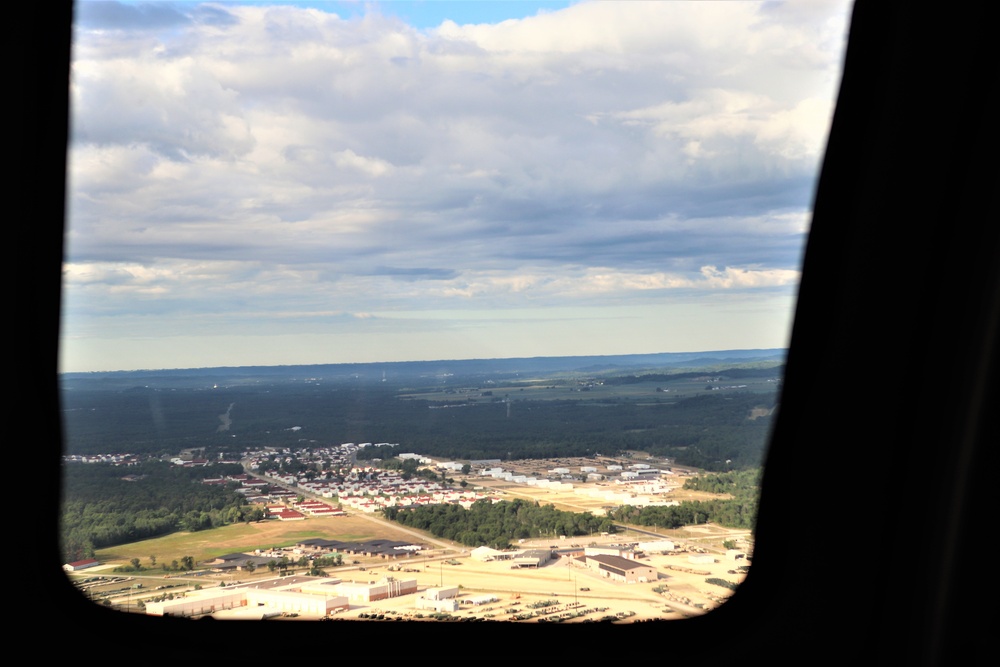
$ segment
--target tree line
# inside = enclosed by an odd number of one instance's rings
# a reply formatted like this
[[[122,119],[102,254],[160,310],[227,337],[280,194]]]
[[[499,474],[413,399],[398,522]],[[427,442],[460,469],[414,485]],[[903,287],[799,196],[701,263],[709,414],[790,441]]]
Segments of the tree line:
[[[203,478],[242,473],[241,466],[233,464],[185,468],[158,461],[150,461],[138,466],[122,467],[105,464],[63,464],[63,496],[60,531],[63,554],[67,563],[93,557],[96,549],[132,542],[168,534],[179,530],[196,531],[237,522],[264,519],[262,508],[248,506],[246,499],[231,487],[203,484]]]
[[[488,546],[497,549],[507,549],[517,540],[542,537],[575,536],[616,531],[609,517],[596,517],[589,513],[578,513],[559,510],[550,505],[542,505],[519,499],[494,503],[487,499],[474,502],[469,509],[453,504],[421,506],[413,508],[387,507],[383,511],[386,518],[406,526],[427,531],[436,536],[455,541],[470,547]]]
[[[675,506],[651,506],[639,507],[624,505],[608,513],[610,518],[623,523],[671,529],[711,522],[728,527],[754,530],[758,507],[760,468],[704,476],[687,480],[684,485],[685,489],[732,494],[732,499],[716,499],[705,501],[685,501]]]

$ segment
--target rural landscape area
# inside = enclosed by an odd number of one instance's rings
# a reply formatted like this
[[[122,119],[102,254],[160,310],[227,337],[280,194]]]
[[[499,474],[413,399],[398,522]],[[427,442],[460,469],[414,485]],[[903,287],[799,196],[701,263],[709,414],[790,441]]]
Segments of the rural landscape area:
[[[243,618],[626,623],[697,616],[723,603],[745,577],[752,559],[752,532],[760,461],[781,378],[781,350],[607,359],[591,358],[449,362],[358,366],[75,374],[62,378],[66,432],[62,537],[67,575],[93,603],[132,613]],[[316,613],[297,602],[249,602],[237,592],[269,590],[276,596],[307,595],[316,584],[329,604]],[[224,593],[230,601],[194,608],[190,602]]]

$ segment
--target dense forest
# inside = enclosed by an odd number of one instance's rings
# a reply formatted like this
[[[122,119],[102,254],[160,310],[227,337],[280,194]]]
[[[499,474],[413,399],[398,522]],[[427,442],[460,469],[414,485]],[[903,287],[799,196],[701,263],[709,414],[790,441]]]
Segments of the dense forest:
[[[263,510],[247,505],[244,497],[229,488],[201,483],[206,478],[242,473],[242,467],[234,464],[191,468],[176,467],[164,462],[152,461],[139,466],[123,467],[101,464],[64,464],[63,503],[61,542],[67,563],[94,556],[95,549],[168,534],[179,530],[196,531],[241,521],[263,519]]]
[[[657,506],[637,507],[625,505],[609,513],[610,518],[623,523],[669,529],[712,522],[726,527],[750,529],[755,529],[761,469],[757,468],[704,476],[686,481],[683,488],[730,495],[732,499],[721,499],[705,501],[686,501],[677,506]]]
[[[235,387],[210,390],[159,390],[140,388],[127,391],[73,391],[64,396],[67,453],[86,454],[123,452],[158,455],[175,453],[186,447],[205,447],[207,453],[236,453],[248,447],[330,445],[345,442],[396,442],[406,451],[449,459],[515,459],[584,456],[634,450],[675,459],[677,463],[715,471],[760,465],[778,395],[773,386],[767,391],[706,391],[684,397],[639,400],[613,395],[590,399],[511,399],[510,403],[485,397],[455,399],[454,404],[404,397],[399,389],[365,388],[350,389],[305,385],[274,387]],[[221,415],[232,420],[223,429]]]
[[[469,547],[487,546],[497,549],[505,549],[518,539],[544,537],[588,535],[603,532],[614,532],[613,523],[606,517],[596,517],[588,513],[580,513],[557,510],[552,506],[519,500],[494,502],[487,500],[477,501],[467,510],[457,505],[435,505],[412,508],[389,507],[384,510],[386,518],[410,527],[428,531],[435,536],[456,541]]]

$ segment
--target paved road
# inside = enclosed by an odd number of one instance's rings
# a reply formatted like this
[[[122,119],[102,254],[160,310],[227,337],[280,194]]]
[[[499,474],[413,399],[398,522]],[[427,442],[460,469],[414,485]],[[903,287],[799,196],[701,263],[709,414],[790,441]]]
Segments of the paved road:
[[[613,524],[616,529],[620,529],[624,532],[630,531],[634,533],[638,533],[661,539],[673,539],[668,536],[649,530],[641,529],[621,524]]]
[[[407,528],[399,524],[369,513],[359,512],[348,512],[353,516],[360,517],[382,526],[388,527],[396,531],[411,535],[421,542],[428,542],[446,550],[465,553],[468,549],[454,543],[450,542],[433,537],[422,532]]]

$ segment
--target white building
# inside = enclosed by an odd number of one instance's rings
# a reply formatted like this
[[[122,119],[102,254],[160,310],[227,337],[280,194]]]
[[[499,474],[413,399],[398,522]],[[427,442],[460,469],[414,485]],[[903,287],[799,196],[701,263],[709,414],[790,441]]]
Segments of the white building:
[[[350,602],[363,604],[413,593],[417,591],[417,579],[401,580],[386,576],[373,584],[365,583],[343,582],[337,586],[337,590],[340,595],[347,597]]]
[[[341,596],[327,596],[284,590],[227,587],[210,589],[171,600],[160,602],[146,602],[145,607],[147,615],[162,616],[191,616],[206,615],[245,608],[257,610],[262,616],[274,615],[286,612],[319,618],[349,607],[348,598]]]
[[[655,541],[640,543],[637,548],[644,553],[664,553],[673,551],[675,548],[674,542],[667,540],[658,540],[660,541]]]
[[[429,600],[439,600],[455,598],[459,595],[459,587],[436,587],[434,588],[430,588],[425,591],[423,597]]]

